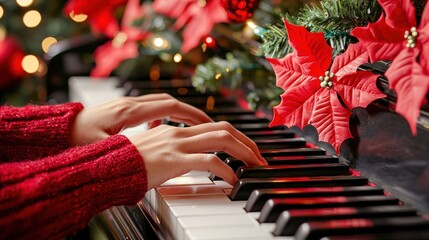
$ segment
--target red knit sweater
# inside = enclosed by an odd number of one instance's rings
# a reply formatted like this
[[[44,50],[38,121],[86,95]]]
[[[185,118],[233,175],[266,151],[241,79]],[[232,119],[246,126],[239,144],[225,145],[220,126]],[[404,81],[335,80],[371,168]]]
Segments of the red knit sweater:
[[[94,215],[111,206],[118,205],[132,205],[139,201],[147,190],[147,179],[143,159],[135,147],[126,137],[119,135],[112,136],[102,141],[83,147],[70,148],[70,134],[72,124],[78,112],[83,108],[78,102],[53,106],[29,106],[20,108],[5,106],[0,107],[0,239],[57,239],[74,233],[85,226]]]

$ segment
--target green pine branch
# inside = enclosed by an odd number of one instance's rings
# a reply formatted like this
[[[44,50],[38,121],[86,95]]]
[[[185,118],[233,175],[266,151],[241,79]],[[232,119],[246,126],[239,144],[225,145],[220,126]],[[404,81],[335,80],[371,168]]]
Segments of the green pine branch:
[[[350,35],[350,31],[357,26],[364,26],[371,22],[375,22],[381,14],[382,10],[377,1],[378,0],[322,0],[319,7],[317,4],[306,5],[296,17],[286,13],[281,17],[297,25],[305,26],[309,31],[318,32],[324,32],[327,39],[330,44],[334,49],[334,54],[338,54],[344,51],[349,43],[353,42],[354,38]],[[262,36],[263,41],[262,48],[267,56],[279,58],[285,56],[291,49],[287,40],[288,38],[282,22],[267,27],[267,31]]]

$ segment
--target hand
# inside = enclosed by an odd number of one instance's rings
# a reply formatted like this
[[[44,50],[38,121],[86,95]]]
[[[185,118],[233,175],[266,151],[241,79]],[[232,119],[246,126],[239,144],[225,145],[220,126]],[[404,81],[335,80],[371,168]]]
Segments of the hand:
[[[248,166],[266,165],[267,163],[260,154],[256,144],[236,129],[230,124],[226,122],[219,122],[217,123],[206,123],[185,128],[181,128],[165,125],[161,125],[157,127],[133,136],[129,137],[130,141],[136,146],[143,158],[147,172],[148,185],[148,189],[156,187],[169,179],[182,175],[192,170],[207,170],[223,179],[232,185],[237,179],[235,174],[231,168],[215,155],[208,152],[224,151],[236,158],[243,160]]]
[[[96,106],[83,109],[77,116],[71,131],[71,145],[85,145],[102,140],[110,135],[116,134],[125,128],[135,126],[145,122],[149,122],[167,117],[174,121],[183,122],[189,125],[194,125],[213,121],[203,112],[194,107],[179,101],[167,94],[150,94],[137,97],[124,97]]]

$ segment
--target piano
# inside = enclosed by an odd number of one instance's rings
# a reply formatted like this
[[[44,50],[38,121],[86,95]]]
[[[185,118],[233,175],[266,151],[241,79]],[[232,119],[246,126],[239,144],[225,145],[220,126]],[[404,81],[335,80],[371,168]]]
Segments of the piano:
[[[84,77],[70,78],[70,95],[72,101],[80,101],[87,105],[124,95],[132,96],[156,92],[166,92],[182,100],[205,110],[215,120],[228,121],[258,144],[262,154],[269,162],[268,167],[248,167],[241,161],[221,152],[215,153],[235,170],[239,180],[232,186],[206,171],[193,171],[168,181],[158,188],[148,191],[145,197],[134,206],[118,206],[105,210],[93,220],[105,230],[106,236],[112,239],[295,239],[429,239],[429,136],[428,113],[425,106],[422,110],[417,136],[412,136],[406,121],[391,110],[395,100],[394,94],[388,92],[385,79],[379,78],[379,85],[390,97],[375,102],[366,108],[355,109],[350,122],[354,138],[346,141],[341,148],[341,155],[337,156],[329,144],[319,142],[314,127],[308,126],[303,129],[282,127],[268,128],[270,117],[239,107],[236,99],[218,94],[200,94],[194,90],[187,79],[167,79],[154,81],[130,81],[118,88],[118,80],[113,78],[96,82]],[[362,70],[383,71],[387,67],[386,63],[362,66]],[[145,126],[129,129],[125,134],[144,130]],[[184,127],[182,123],[164,122],[179,127]]]

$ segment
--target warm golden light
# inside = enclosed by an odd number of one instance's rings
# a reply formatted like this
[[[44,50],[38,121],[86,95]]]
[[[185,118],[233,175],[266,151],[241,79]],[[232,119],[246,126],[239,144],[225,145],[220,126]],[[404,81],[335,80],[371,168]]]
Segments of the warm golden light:
[[[76,22],[84,22],[87,18],[88,16],[85,14],[75,14],[74,11],[71,11],[69,15],[72,20]]]
[[[178,53],[176,53],[173,58],[173,61],[177,63],[181,62],[182,60],[182,55]]]
[[[41,14],[37,11],[35,10],[31,10],[24,14],[23,19],[24,25],[30,28],[32,28],[37,26],[40,24],[42,17],[41,19]]]
[[[5,28],[2,26],[0,26],[0,41],[4,41],[2,40],[6,39],[7,32]]]
[[[49,49],[49,48],[52,44],[57,43],[57,40],[53,37],[46,37],[42,42],[42,48],[45,53],[47,53]]]
[[[16,2],[19,6],[23,7],[27,7],[31,5],[33,2],[33,0],[16,0]]]
[[[155,37],[151,39],[151,43],[152,43],[154,49],[157,50],[164,50],[169,48],[170,46],[170,45],[169,41],[161,37]]]
[[[4,14],[4,10],[2,6],[0,4],[0,20],[2,18]]]
[[[34,73],[39,70],[39,61],[37,57],[33,55],[27,55],[23,58],[22,62],[22,66],[25,72],[26,71],[28,73]]]
[[[247,26],[251,28],[252,29],[254,29],[258,26],[252,21],[250,20],[246,22]]]

